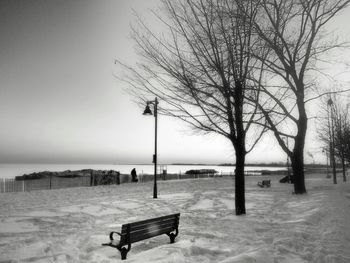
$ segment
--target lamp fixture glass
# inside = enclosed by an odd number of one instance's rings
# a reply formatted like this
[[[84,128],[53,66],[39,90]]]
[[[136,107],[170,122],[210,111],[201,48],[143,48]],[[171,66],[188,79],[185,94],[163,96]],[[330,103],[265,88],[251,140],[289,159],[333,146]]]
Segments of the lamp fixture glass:
[[[143,113],[143,115],[153,115],[153,114],[148,104],[147,104],[145,109]]]

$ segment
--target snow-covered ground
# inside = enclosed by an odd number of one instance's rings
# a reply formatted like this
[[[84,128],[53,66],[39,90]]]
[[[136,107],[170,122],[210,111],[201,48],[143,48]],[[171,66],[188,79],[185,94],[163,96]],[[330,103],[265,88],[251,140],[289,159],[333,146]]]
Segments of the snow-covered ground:
[[[107,242],[109,231],[119,231],[122,224],[177,212],[181,212],[179,234],[174,244],[169,244],[169,239],[166,235],[160,236],[133,244],[125,262],[219,262],[223,263],[234,262],[286,263],[311,262],[350,262],[350,182],[344,183],[339,179],[338,185],[333,185],[331,180],[322,175],[307,175],[307,182],[308,195],[292,195],[292,185],[278,183],[280,176],[270,176],[272,188],[260,188],[255,184],[264,177],[247,177],[246,198],[247,216],[234,216],[234,190],[232,177],[171,181],[158,181],[159,199],[152,199],[152,182],[87,188],[76,188],[0,194],[0,262],[121,262],[119,253],[116,249],[101,246],[102,242]]]

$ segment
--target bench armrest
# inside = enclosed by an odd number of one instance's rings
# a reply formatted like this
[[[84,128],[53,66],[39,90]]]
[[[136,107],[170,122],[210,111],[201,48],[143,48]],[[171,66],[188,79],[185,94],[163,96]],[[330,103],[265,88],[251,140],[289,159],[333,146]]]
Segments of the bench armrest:
[[[113,237],[114,234],[118,234],[120,236],[122,235],[118,232],[111,232],[109,238],[110,236],[110,242],[108,243],[103,243],[102,246],[109,246],[113,247],[118,248],[118,243],[112,241],[115,241]]]
[[[114,233],[115,234],[119,234],[117,235],[121,236],[121,233],[117,232],[113,232],[115,231],[111,232],[109,236],[111,241],[115,240],[113,238]]]

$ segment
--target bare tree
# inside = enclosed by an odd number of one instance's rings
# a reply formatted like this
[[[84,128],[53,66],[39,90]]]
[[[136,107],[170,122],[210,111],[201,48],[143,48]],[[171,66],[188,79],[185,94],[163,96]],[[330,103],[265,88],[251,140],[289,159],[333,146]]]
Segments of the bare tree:
[[[192,127],[205,133],[215,133],[226,137],[234,147],[236,159],[235,182],[235,211],[237,215],[246,214],[244,169],[246,154],[251,151],[263,134],[265,127],[253,128],[252,123],[262,121],[255,102],[259,97],[259,89],[252,87],[251,76],[261,76],[261,62],[252,56],[251,52],[259,42],[257,37],[252,32],[253,21],[255,17],[255,8],[252,0],[245,1],[244,11],[249,14],[249,18],[240,15],[235,1],[227,0],[162,0],[162,6],[167,16],[162,18],[157,12],[153,12],[166,28],[162,35],[157,34],[139,18],[137,26],[132,28],[132,33],[140,59],[137,66],[130,66],[120,62],[127,69],[129,74],[124,79],[129,83],[134,95],[143,101],[149,95],[160,97],[160,113],[181,119]]]
[[[334,184],[337,184],[336,167],[336,145],[340,143],[334,138],[336,138],[337,130],[336,125],[338,116],[337,112],[338,104],[334,96],[332,100],[331,96],[329,97],[324,97],[322,98],[319,106],[319,110],[317,118],[317,129],[318,137],[326,150],[326,154],[329,153],[330,164],[332,168],[333,180]]]
[[[340,161],[342,166],[343,181],[346,182],[346,158],[347,154],[346,153],[348,145],[347,144],[347,134],[349,126],[348,117],[349,119],[348,111],[348,107],[347,107],[349,104],[345,106],[343,105],[345,104],[340,101],[336,101],[333,108],[334,114],[333,112],[334,134],[334,153]]]
[[[346,124],[344,128],[344,137],[345,147],[344,145],[345,151],[345,158],[348,163],[350,163],[350,120],[348,119]]]
[[[269,0],[254,0],[258,9],[255,20],[254,29],[261,40],[261,47],[269,51],[261,57],[261,52],[255,56],[263,62],[265,69],[265,82],[261,92],[259,107],[266,119],[268,128],[273,132],[281,148],[290,156],[294,178],[294,193],[299,194],[306,193],[304,171],[304,148],[308,122],[306,104],[319,96],[315,82],[314,76],[318,71],[316,63],[322,54],[340,45],[328,40],[324,33],[323,28],[335,15],[348,6],[349,0]],[[289,149],[284,141],[283,136],[292,139],[292,149]],[[241,13],[250,16],[244,10],[243,2]],[[265,102],[261,103],[262,98],[265,98]]]

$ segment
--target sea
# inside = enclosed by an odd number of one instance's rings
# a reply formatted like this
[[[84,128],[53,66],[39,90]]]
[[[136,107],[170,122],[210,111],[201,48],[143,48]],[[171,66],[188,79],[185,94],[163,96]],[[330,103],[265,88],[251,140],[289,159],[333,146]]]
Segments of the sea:
[[[137,174],[154,174],[154,164],[37,164],[0,164],[0,178],[14,178],[21,175],[35,172],[50,171],[58,171],[87,169],[104,170],[113,170],[118,171],[122,174],[130,174],[131,170],[135,167]],[[233,173],[235,169],[235,166],[206,165],[172,164],[167,165],[158,165],[158,173],[160,173],[164,170],[170,174],[176,174],[180,173],[182,174],[189,170],[194,169],[214,169],[220,173]],[[285,167],[261,166],[246,166],[245,169],[246,171],[261,170],[268,170],[272,171],[279,170],[285,170]]]

